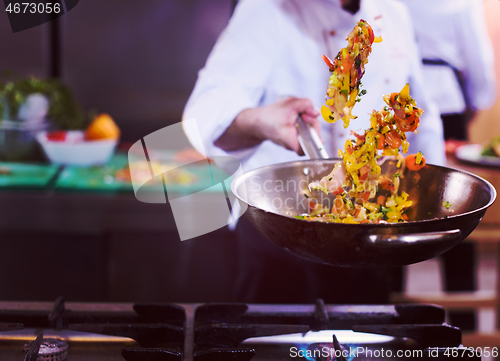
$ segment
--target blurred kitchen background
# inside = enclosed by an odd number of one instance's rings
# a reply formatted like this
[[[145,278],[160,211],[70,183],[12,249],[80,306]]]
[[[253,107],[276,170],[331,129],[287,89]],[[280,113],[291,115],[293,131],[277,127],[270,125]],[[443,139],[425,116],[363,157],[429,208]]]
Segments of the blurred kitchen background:
[[[87,189],[54,189],[54,179],[43,189],[8,187],[0,190],[0,300],[51,300],[60,295],[69,300],[94,301],[180,301],[185,302],[221,300],[227,293],[228,268],[231,264],[232,245],[229,232],[223,229],[191,241],[180,241],[169,205],[140,203],[136,200],[131,190],[119,192]],[[234,5],[232,0],[188,0],[112,1],[84,0],[65,15],[50,23],[13,34],[5,11],[0,14],[0,76],[45,78],[56,75],[71,89],[76,99],[85,111],[93,110],[110,114],[121,130],[120,148],[125,156],[130,145],[150,133],[181,120],[182,111],[197,77],[197,72],[203,65],[219,34],[228,22]]]
[[[141,137],[169,124],[179,122],[183,108],[196,80],[197,72],[203,65],[219,34],[226,25],[232,10],[232,0],[216,0],[209,2],[194,0],[183,1],[175,0],[164,1],[150,0],[147,4],[130,1],[80,1],[77,7],[59,19],[59,41],[52,36],[54,24],[50,23],[13,34],[5,12],[0,20],[0,43],[5,54],[0,58],[0,70],[27,76],[46,77],[54,73],[54,63],[59,75],[72,90],[84,109],[94,108],[112,115],[122,130],[122,140],[134,142]],[[59,57],[54,59],[53,52],[54,46],[60,49]]]
[[[53,300],[62,294],[68,300],[91,301],[159,301],[189,302],[230,301],[227,296],[234,272],[232,257],[234,249],[230,233],[225,228],[185,242],[180,242],[169,206],[162,204],[147,204],[136,201],[132,192],[83,189],[58,188],[54,186],[56,180],[52,179],[45,187],[33,189],[15,187],[0,189],[0,300]],[[43,78],[56,75],[68,86],[83,109],[109,113],[121,129],[120,150],[126,151],[130,145],[150,133],[181,120],[182,111],[196,80],[197,72],[203,65],[218,36],[229,20],[234,4],[233,0],[156,0],[140,1],[106,0],[81,0],[75,9],[54,22],[12,34],[6,13],[0,14],[0,75],[33,76]],[[478,263],[481,267],[479,287],[491,293],[471,295],[480,297],[467,303],[494,308],[497,304],[496,252],[500,234],[495,228],[498,208],[488,210],[487,228],[481,235],[485,241],[478,242]],[[415,297],[429,292],[441,292],[440,269],[436,259],[410,268],[408,292]],[[500,134],[500,101],[492,109],[479,113],[470,126],[469,134],[471,143],[483,143]],[[485,0],[485,14],[497,61],[497,75],[500,75],[500,10],[497,0]],[[498,181],[500,170],[488,169],[486,176]],[[442,303],[451,298],[431,299],[436,295],[432,293],[429,299]]]

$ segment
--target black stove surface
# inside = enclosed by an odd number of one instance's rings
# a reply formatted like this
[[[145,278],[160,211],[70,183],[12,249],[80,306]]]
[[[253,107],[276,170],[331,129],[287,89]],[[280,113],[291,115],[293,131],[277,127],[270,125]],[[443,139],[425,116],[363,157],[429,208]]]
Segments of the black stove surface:
[[[321,299],[313,305],[273,305],[226,303],[191,304],[153,303],[119,304],[95,304],[67,303],[61,298],[54,303],[0,303],[0,358],[4,360],[20,360],[25,357],[23,345],[42,333],[44,337],[58,338],[69,342],[69,360],[76,361],[81,359],[104,360],[194,360],[198,361],[249,360],[277,360],[289,359],[350,361],[354,359],[401,359],[406,358],[439,360],[460,357],[470,360],[479,359],[467,353],[461,344],[461,330],[445,323],[445,311],[438,306],[421,304],[381,305],[325,305]]]

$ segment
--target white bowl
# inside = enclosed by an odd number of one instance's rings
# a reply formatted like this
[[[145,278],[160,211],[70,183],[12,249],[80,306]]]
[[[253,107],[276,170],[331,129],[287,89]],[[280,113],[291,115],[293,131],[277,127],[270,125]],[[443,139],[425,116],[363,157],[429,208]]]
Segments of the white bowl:
[[[68,131],[64,141],[48,140],[46,131],[37,134],[37,139],[48,159],[54,164],[83,166],[102,165],[108,162],[113,154],[118,141],[116,140],[94,140],[90,141],[84,140],[84,131]]]

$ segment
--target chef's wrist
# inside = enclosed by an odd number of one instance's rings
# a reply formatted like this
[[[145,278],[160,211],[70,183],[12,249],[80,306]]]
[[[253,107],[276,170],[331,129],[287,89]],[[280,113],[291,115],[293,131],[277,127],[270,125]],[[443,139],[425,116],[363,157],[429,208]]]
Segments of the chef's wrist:
[[[218,147],[226,151],[231,151],[254,147],[266,139],[262,126],[259,108],[248,108],[240,112],[235,118],[231,124],[221,136],[213,143]]]

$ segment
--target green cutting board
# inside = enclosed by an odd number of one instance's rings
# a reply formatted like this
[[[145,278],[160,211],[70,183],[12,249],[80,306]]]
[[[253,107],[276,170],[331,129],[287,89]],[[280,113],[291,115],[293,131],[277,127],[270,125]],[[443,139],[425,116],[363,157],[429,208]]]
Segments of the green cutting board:
[[[0,162],[0,188],[43,188],[47,186],[53,177],[58,173],[59,165],[32,164],[26,163],[20,163]]]
[[[105,166],[85,167],[68,166],[63,169],[56,182],[55,187],[60,190],[103,191],[115,192],[118,191],[133,191],[132,183],[118,180],[114,178],[114,174],[118,170],[128,166],[128,160],[127,155],[118,153],[114,155],[110,161]],[[213,184],[212,179],[220,180],[228,177],[222,170],[216,167],[210,167],[206,166],[188,166],[182,167],[187,171],[196,177],[196,181],[190,184],[186,185],[171,183],[166,183],[167,192],[184,193],[191,193],[206,189],[210,191],[217,191],[221,188],[211,188]],[[163,183],[157,183],[153,185],[146,184],[141,187],[145,190],[153,190],[163,189]]]

